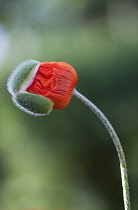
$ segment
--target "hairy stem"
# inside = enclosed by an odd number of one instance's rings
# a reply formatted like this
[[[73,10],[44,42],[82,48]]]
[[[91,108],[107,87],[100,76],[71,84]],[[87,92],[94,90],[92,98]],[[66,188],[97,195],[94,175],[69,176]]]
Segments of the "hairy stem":
[[[82,102],[97,115],[97,116],[102,122],[106,128],[110,135],[113,141],[117,151],[119,159],[120,165],[121,175],[123,191],[124,205],[125,210],[131,210],[130,198],[129,189],[128,178],[127,171],[127,167],[125,157],[122,146],[121,145],[120,141],[114,129],[108,120],[100,110],[90,101],[84,96],[75,89],[74,88],[73,95],[75,96]]]

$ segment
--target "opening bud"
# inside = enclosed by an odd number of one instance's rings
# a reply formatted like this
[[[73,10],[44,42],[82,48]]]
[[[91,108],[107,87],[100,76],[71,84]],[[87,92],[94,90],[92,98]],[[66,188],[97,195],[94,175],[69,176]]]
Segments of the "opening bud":
[[[18,66],[16,68],[12,73],[8,80],[7,84],[8,90],[11,94],[14,102],[18,107],[28,113],[33,115],[38,116],[49,114],[52,108],[57,110],[64,109],[69,103],[72,96],[73,89],[74,89],[78,80],[76,72],[74,68],[70,65],[64,62],[47,62],[41,63],[37,61],[33,60],[29,60],[22,63]]]

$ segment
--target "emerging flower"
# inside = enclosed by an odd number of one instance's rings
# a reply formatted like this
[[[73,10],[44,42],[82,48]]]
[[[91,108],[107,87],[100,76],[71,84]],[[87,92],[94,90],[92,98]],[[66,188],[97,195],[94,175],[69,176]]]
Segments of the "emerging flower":
[[[22,63],[15,69],[9,78],[7,85],[8,89],[12,96],[14,103],[21,109],[28,113],[33,115],[38,116],[49,114],[52,108],[57,110],[64,109],[69,103],[72,96],[73,89],[75,88],[77,81],[77,76],[76,72],[73,67],[68,64],[64,62],[48,62],[40,63],[34,60],[30,60]]]

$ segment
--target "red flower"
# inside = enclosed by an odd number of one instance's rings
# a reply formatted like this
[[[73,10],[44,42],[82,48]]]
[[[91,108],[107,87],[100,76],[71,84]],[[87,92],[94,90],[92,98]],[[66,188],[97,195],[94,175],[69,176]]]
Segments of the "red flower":
[[[34,79],[32,83],[26,90],[28,92],[36,94],[41,95],[51,100],[54,104],[53,108],[57,110],[59,110],[65,108],[68,104],[69,103],[72,96],[72,92],[78,80],[76,72],[73,67],[68,64],[64,62],[43,62],[45,63],[41,63],[36,74]]]

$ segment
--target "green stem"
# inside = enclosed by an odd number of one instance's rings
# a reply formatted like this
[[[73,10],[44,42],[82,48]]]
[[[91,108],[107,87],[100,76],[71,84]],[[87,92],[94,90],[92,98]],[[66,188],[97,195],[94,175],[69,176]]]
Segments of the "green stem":
[[[106,128],[110,135],[113,141],[117,151],[119,159],[120,165],[121,175],[123,191],[124,204],[125,210],[131,210],[130,198],[129,189],[128,178],[127,171],[127,167],[125,157],[122,146],[121,145],[120,141],[114,129],[108,120],[100,110],[90,101],[84,96],[76,90],[74,88],[73,95],[75,96],[89,108],[93,111],[102,122]]]

